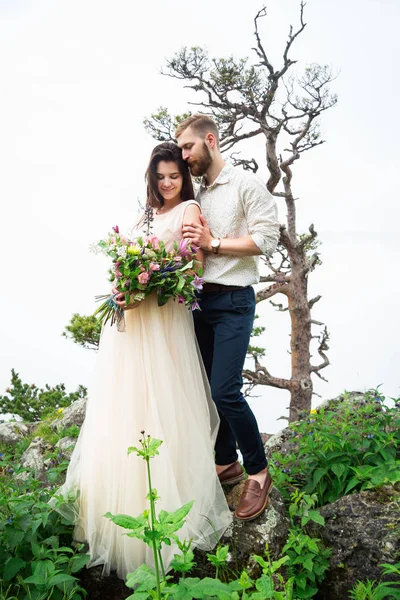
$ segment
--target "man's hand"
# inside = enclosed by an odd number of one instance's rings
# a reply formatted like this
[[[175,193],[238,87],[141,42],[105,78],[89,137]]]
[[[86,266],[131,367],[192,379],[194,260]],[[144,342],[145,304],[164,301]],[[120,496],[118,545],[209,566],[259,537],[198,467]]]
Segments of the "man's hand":
[[[206,221],[202,214],[199,216],[201,223],[202,224],[194,223],[185,224],[182,229],[183,238],[187,239],[193,243],[198,246],[203,250],[207,252],[212,252],[211,241],[213,237]]]

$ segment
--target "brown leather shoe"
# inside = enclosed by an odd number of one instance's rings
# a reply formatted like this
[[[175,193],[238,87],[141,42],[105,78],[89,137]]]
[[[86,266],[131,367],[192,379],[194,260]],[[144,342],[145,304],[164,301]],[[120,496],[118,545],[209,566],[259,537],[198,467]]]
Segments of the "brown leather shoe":
[[[258,481],[249,478],[245,483],[238,507],[235,512],[235,517],[240,520],[247,521],[252,520],[259,516],[265,510],[268,499],[269,493],[272,487],[272,479],[269,473],[267,471],[267,477],[262,489]]]
[[[237,460],[234,464],[229,465],[218,474],[218,477],[221,484],[226,485],[232,485],[237,483],[242,480],[245,476],[245,474],[242,467]]]

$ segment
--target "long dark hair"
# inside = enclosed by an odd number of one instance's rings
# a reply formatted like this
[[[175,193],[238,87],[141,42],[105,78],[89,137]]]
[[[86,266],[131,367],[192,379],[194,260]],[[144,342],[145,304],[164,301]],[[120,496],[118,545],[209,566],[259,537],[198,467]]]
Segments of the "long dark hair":
[[[182,201],[186,201],[194,198],[194,193],[192,181],[188,165],[182,158],[182,151],[174,142],[165,142],[158,145],[153,149],[148,167],[145,174],[145,180],[147,184],[147,197],[146,206],[158,208],[164,206],[164,200],[158,190],[157,167],[160,161],[172,162],[176,163],[183,180],[181,195]]]

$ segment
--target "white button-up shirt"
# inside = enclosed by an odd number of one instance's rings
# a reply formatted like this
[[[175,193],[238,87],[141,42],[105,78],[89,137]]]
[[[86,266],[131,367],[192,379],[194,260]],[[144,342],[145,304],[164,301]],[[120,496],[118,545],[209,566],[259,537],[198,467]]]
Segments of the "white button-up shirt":
[[[279,227],[276,203],[263,182],[254,174],[230,165],[225,165],[214,182],[208,187],[203,177],[196,199],[200,203],[202,212],[210,228],[213,238],[237,238],[250,235],[263,254],[269,256],[275,251],[279,237]],[[227,285],[247,286],[257,283],[259,279],[259,256],[234,256],[221,254],[205,253],[204,268],[204,278],[206,282]]]

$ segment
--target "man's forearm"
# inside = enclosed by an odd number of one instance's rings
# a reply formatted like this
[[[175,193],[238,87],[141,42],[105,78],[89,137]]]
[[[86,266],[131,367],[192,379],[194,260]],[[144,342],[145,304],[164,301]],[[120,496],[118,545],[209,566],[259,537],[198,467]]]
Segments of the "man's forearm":
[[[248,235],[237,238],[221,238],[219,249],[218,253],[223,255],[240,256],[251,256],[262,255],[262,252],[252,239],[251,235]],[[211,252],[212,248],[211,247],[206,251]]]

